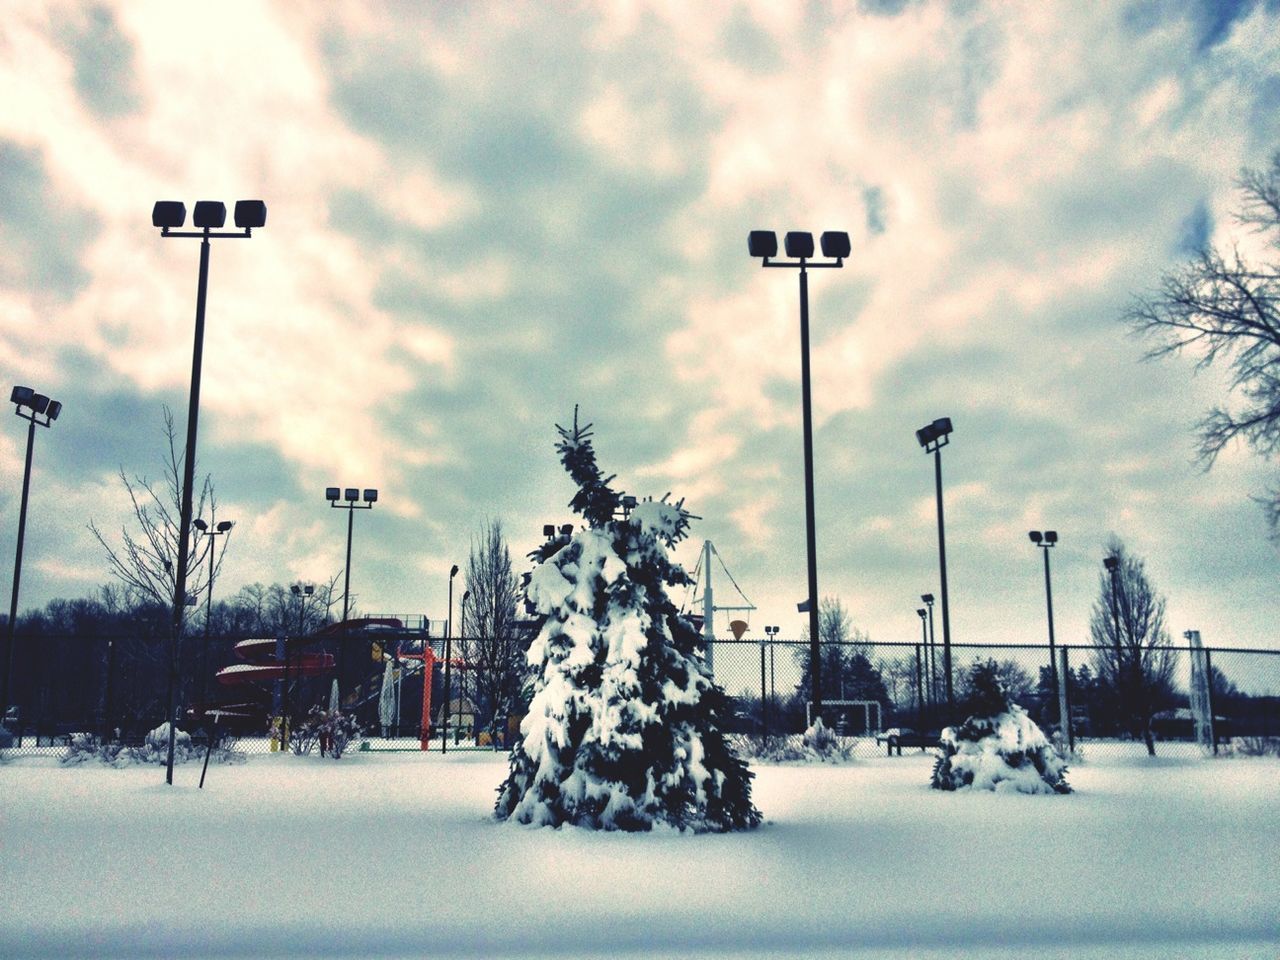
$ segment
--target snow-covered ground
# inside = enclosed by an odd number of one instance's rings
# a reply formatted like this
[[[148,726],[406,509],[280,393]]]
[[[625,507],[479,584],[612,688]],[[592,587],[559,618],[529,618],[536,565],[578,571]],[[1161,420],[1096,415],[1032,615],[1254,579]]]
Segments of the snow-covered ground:
[[[1072,796],[1030,796],[929,790],[929,756],[879,758],[841,767],[757,765],[756,800],[767,821],[758,831],[730,835],[608,834],[497,824],[488,815],[506,768],[502,754],[350,753],[337,761],[266,754],[237,765],[211,767],[204,791],[198,790],[199,764],[180,766],[168,788],[160,768],[63,767],[48,758],[17,758],[0,767],[0,957],[763,957],[1218,958],[1280,957],[1280,762],[1266,759],[1194,760],[1100,759],[1071,768]]]

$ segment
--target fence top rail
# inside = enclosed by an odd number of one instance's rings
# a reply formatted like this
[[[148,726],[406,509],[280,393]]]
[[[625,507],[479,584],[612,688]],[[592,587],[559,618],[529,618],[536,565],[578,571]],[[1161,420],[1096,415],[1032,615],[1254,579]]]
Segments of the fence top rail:
[[[1190,652],[1199,649],[1214,653],[1262,654],[1280,657],[1280,649],[1213,646],[1194,648],[1188,645],[1168,645],[1151,649],[1175,652]],[[986,642],[980,643],[965,643],[951,642],[950,647],[954,650],[1049,650],[1046,643]],[[715,638],[716,646],[725,645],[757,646],[761,644],[809,648],[808,640],[771,639],[767,638],[751,639]],[[921,641],[823,641],[821,645],[865,648],[872,647],[890,647],[908,649],[925,646]],[[1080,651],[1111,650],[1109,645],[1058,643],[1054,646],[1060,650]],[[939,639],[937,646],[943,645]]]

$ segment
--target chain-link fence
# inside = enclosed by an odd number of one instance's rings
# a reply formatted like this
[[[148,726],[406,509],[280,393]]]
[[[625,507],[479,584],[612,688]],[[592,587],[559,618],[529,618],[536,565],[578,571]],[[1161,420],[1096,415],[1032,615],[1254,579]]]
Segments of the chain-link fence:
[[[1195,756],[1214,752],[1277,752],[1280,748],[1280,651],[1169,646],[1132,659],[1107,647],[1059,646],[1053,659],[1045,645],[950,645],[950,672],[942,643],[822,644],[819,668],[823,719],[852,755],[886,754],[892,741],[914,750],[933,742],[944,725],[964,719],[974,665],[993,661],[1012,697],[1049,733],[1069,742],[1077,751]],[[328,709],[339,678],[341,709],[358,720],[371,749],[420,749],[424,712],[430,749],[504,749],[513,740],[522,714],[523,646],[503,660],[482,640],[438,638],[444,624],[400,617],[402,627],[318,638],[306,649],[332,658],[332,668],[311,676],[303,671],[228,687],[213,680],[219,668],[237,662],[235,636],[190,637],[179,654],[177,701],[185,706],[181,724],[199,743],[214,730],[209,709],[223,708],[218,734],[234,736],[245,752],[279,750],[279,717],[286,715],[296,730],[314,706]],[[168,644],[156,635],[136,632],[88,639],[63,635],[27,636],[16,646],[9,711],[0,740],[5,756],[24,752],[60,756],[76,733],[136,744],[163,721],[169,697]],[[713,676],[732,698],[731,732],[746,754],[774,753],[779,745],[796,744],[815,716],[807,641],[717,640],[712,651]],[[430,680],[424,705],[424,650],[430,650]]]
[[[1061,738],[1079,753],[1198,755],[1216,752],[1280,752],[1280,651],[1182,646],[1161,647],[1135,655],[1110,648],[1058,645],[1052,658],[1047,645],[950,645],[950,678],[943,644],[852,643],[821,645],[818,669],[824,723],[853,755],[885,754],[893,742],[915,748],[934,741],[944,726],[965,719],[975,665],[992,661],[1010,694],[1048,734]],[[811,676],[811,650],[807,641],[717,640],[713,654],[715,680],[730,694],[735,709],[733,730],[741,747],[749,753],[778,753],[778,744],[795,746],[815,715]],[[1060,722],[1065,704],[1069,730]]]

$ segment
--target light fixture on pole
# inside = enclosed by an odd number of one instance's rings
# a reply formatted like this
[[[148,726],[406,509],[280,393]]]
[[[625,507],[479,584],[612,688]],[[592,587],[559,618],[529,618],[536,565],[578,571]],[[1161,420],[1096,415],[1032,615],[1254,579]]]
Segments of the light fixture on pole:
[[[204,647],[202,655],[201,684],[201,697],[204,701],[208,695],[207,687],[212,603],[212,592],[215,575],[215,539],[209,542],[209,572],[207,590],[206,620],[204,634]],[[201,518],[196,518],[192,522],[198,537],[202,535],[215,537],[228,534],[234,525],[234,521],[221,521],[216,523],[214,528],[210,529],[208,523]]]
[[[3,657],[4,677],[0,690],[0,726],[4,723],[8,710],[14,657],[15,629],[19,595],[26,520],[35,431],[37,424],[48,429],[61,413],[62,403],[25,386],[14,386],[10,399],[15,405],[15,415],[29,421],[19,518],[9,617],[6,629],[6,649]]]
[[[931,593],[921,594],[921,601],[926,604],[928,617],[928,636],[925,651],[925,665],[928,682],[928,695],[931,703],[936,704],[938,700],[936,652],[937,647],[933,616],[935,599]]]
[[[339,648],[337,662],[337,676],[340,688],[343,675],[344,657],[346,645],[346,623],[349,613],[349,595],[354,511],[358,509],[371,510],[378,499],[378,490],[373,488],[363,488],[363,503],[359,502],[361,498],[361,490],[357,488],[326,487],[325,497],[331,508],[344,509],[348,510],[348,521],[346,555],[346,561],[344,571],[343,628],[339,636]]]
[[[197,432],[210,247],[209,240],[215,238],[250,238],[253,230],[265,226],[266,206],[262,200],[240,200],[235,203],[234,220],[239,232],[222,231],[226,220],[226,206],[220,201],[200,201],[195,204],[192,219],[195,230],[182,231],[186,218],[186,205],[178,201],[159,201],[154,204],[152,218],[153,226],[160,228],[162,238],[197,238],[201,240],[192,367],[178,537],[178,562],[175,580],[170,655],[170,673],[177,673],[183,624],[192,512],[192,490],[197,447]],[[169,736],[165,782],[172,785],[177,706],[171,693],[168,711]],[[176,690],[177,685],[171,676],[170,691]]]
[[[1105,569],[1109,572],[1111,583],[1111,606],[1113,619],[1114,641],[1114,649],[1116,660],[1115,672],[1116,672],[1115,682],[1118,691],[1122,655],[1119,613],[1119,557],[1112,555],[1104,558],[1103,562]]]
[[[769,734],[768,721],[768,713],[769,707],[766,680],[766,660],[765,651],[766,641],[762,640],[760,644],[761,698],[762,738],[766,742]],[[765,626],[764,631],[768,638],[770,654],[772,654],[773,644],[780,630],[779,626]]]
[[[446,626],[443,703],[441,711],[441,728],[442,754],[447,752],[447,736],[449,705],[451,686],[452,612],[453,581],[460,569],[455,563],[451,568],[448,580],[448,606]],[[429,682],[429,676],[423,682]]]
[[[934,453],[936,488],[937,513],[943,636],[943,663],[946,701],[949,712],[954,712],[954,696],[949,623],[949,608],[946,564],[941,462],[940,449],[949,443],[949,437],[953,430],[952,421],[944,416],[916,431],[917,440],[926,453]]]
[[[1040,531],[1033,530],[1028,533],[1030,541],[1042,550],[1043,556],[1047,612],[1051,688],[1056,692],[1058,688],[1058,675],[1051,586],[1049,552],[1058,542],[1058,533],[1052,530]]]
[[[750,257],[760,258],[764,268],[790,268],[799,270],[799,290],[803,443],[805,482],[807,565],[811,684],[815,716],[820,716],[821,704],[819,613],[816,559],[816,522],[815,518],[809,327],[808,268],[840,268],[852,250],[848,232],[825,231],[819,240],[825,261],[811,262],[814,252],[813,235],[807,232],[788,232],[783,239],[787,261],[774,261],[778,250],[777,235],[772,231],[757,230],[749,232],[748,243]]]

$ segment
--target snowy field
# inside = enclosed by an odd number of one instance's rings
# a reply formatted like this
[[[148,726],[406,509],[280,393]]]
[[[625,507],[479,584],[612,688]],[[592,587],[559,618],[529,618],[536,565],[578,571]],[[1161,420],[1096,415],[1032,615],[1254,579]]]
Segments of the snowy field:
[[[487,816],[505,769],[505,755],[351,752],[338,761],[270,755],[210,768],[205,790],[198,790],[199,764],[180,766],[168,788],[160,768],[63,767],[48,758],[18,758],[0,765],[0,957],[381,957],[1008,958],[1280,958],[1280,761],[1099,759],[1071,768],[1071,797],[944,793],[928,790],[929,757],[877,758],[842,767],[757,765],[756,800],[767,821],[758,831],[734,835],[604,834],[497,824]]]

